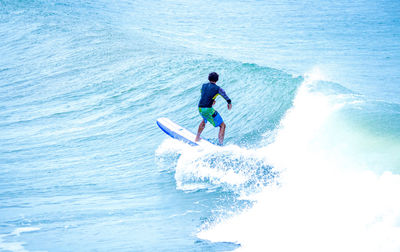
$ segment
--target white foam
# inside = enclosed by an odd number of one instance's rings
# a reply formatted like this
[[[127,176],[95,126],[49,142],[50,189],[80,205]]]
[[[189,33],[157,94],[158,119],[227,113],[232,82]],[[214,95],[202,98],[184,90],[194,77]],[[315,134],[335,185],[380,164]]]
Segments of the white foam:
[[[273,143],[256,151],[260,153],[277,169],[281,171],[279,186],[271,185],[253,197],[257,202],[254,206],[241,213],[206,228],[198,234],[199,238],[217,242],[235,242],[241,244],[240,251],[342,251],[385,252],[400,251],[400,202],[397,197],[400,193],[400,176],[389,172],[378,174],[371,171],[371,165],[338,150],[327,141],[334,136],[327,136],[326,125],[332,123],[332,116],[344,106],[326,95],[309,91],[309,86],[318,76],[307,79],[300,88],[296,97],[293,108],[287,113],[278,130]],[[353,166],[359,166],[356,170]]]
[[[25,248],[23,247],[24,243],[22,242],[4,242],[4,238],[3,240],[4,235],[0,235],[0,250],[4,251],[21,252],[26,252]]]
[[[16,228],[11,234],[13,235],[20,236],[21,233],[28,232],[32,232],[40,230],[40,228],[36,227],[22,227],[20,228]]]
[[[8,234],[6,234],[0,235],[0,250],[16,252],[27,252],[27,251],[24,247],[25,242],[6,242],[5,239],[6,237],[17,236],[17,237],[21,235],[21,233],[37,231],[41,229],[37,227],[20,227],[22,228],[17,228],[12,232]]]
[[[165,155],[167,160],[166,165],[173,166],[177,188],[178,190],[190,191],[207,188],[212,189],[216,187],[224,187],[228,189],[243,193],[241,190],[247,185],[258,180],[263,180],[256,173],[266,168],[268,164],[264,157],[254,150],[249,150],[232,145],[223,147],[209,148],[206,149],[197,147],[193,147],[175,140],[169,139],[162,143],[156,152],[156,156],[161,160]],[[175,153],[179,153],[177,160],[172,164],[168,157]],[[163,166],[162,161],[158,166]]]
[[[250,209],[229,219],[223,221],[212,228],[199,232],[199,238],[215,241],[227,241],[241,243],[243,251],[399,251],[400,245],[400,205],[395,194],[400,193],[400,177],[392,174],[386,174],[380,177],[367,173],[365,174],[354,174],[340,179],[334,178],[327,184],[327,180],[312,182],[312,178],[296,183],[290,183],[278,188],[269,188],[258,195],[258,203]]]

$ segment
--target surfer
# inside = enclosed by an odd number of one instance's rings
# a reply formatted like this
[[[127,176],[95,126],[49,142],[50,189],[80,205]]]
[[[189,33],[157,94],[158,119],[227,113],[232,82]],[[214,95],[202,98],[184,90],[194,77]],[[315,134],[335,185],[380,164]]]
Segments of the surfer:
[[[200,136],[205,127],[208,120],[214,127],[220,127],[218,137],[219,141],[219,145],[222,145],[223,143],[225,131],[226,126],[222,118],[218,112],[212,107],[215,103],[215,100],[218,95],[220,95],[228,102],[227,107],[229,111],[232,107],[231,100],[227,95],[225,91],[216,84],[218,80],[219,76],[216,72],[211,72],[208,77],[209,82],[202,85],[201,92],[201,97],[198,106],[199,112],[203,119],[202,120],[199,126],[195,141],[197,142],[200,141]]]

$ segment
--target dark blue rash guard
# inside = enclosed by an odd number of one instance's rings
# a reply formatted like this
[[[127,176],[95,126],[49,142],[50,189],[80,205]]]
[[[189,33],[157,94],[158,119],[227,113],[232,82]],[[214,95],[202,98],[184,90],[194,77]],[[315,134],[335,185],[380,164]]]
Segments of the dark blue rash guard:
[[[199,102],[198,107],[205,108],[211,108],[213,104],[214,101],[218,95],[220,95],[226,100],[228,104],[231,104],[231,101],[224,90],[217,85],[213,83],[209,82],[202,85],[201,92],[201,97]]]

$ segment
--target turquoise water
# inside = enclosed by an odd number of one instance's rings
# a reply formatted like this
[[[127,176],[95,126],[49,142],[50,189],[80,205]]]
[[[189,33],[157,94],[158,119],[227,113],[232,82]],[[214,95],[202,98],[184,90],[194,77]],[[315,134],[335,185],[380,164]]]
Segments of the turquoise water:
[[[0,1],[0,251],[367,251],[400,251],[400,214],[400,84],[400,3],[396,1],[202,1]],[[200,87],[212,70],[220,74],[220,84],[232,99],[234,108],[229,112],[221,97],[215,106],[227,123],[226,146],[221,150],[198,150],[170,139],[155,125],[156,118],[166,117],[195,132],[200,121],[197,109]],[[203,134],[206,138],[217,139],[217,131],[208,125]]]

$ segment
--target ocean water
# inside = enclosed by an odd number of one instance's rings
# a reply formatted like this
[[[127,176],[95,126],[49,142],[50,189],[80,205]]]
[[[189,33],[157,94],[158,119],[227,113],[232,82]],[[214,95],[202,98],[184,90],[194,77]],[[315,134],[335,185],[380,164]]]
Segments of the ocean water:
[[[195,1],[189,0],[167,1],[100,1],[0,0],[0,251],[349,251],[399,252],[400,245],[400,1],[380,0],[332,1],[255,1]],[[222,149],[205,150],[191,147],[169,138],[155,124],[157,118],[166,117],[195,132],[200,121],[197,108],[201,85],[212,70],[221,74],[219,83],[233,100],[233,109],[229,112],[222,97],[215,106],[227,123],[226,144]],[[217,130],[207,124],[203,137],[217,139]]]

